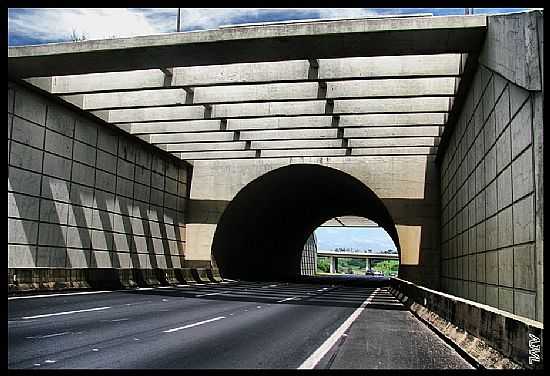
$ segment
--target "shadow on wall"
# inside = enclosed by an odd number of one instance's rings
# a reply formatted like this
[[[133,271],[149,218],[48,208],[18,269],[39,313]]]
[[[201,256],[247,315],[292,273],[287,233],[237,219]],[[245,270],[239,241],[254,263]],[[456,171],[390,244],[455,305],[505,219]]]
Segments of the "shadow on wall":
[[[300,274],[300,263],[303,246],[312,231],[327,220],[339,216],[351,215],[369,218],[386,230],[400,252],[399,240],[393,220],[383,203],[369,188],[352,176],[336,169],[314,164],[293,164],[272,171],[254,180],[241,190],[229,204],[220,219],[213,240],[212,253],[223,277],[250,280],[262,280],[291,279]]]

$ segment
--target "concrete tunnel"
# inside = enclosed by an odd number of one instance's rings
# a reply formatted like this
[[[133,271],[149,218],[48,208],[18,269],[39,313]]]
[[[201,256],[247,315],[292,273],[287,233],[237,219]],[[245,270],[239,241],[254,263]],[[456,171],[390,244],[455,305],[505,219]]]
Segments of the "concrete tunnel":
[[[338,170],[320,165],[304,164],[297,164],[279,168],[259,177],[241,189],[222,214],[213,239],[212,255],[222,275],[227,278],[250,280],[278,280],[293,279],[300,275],[300,263],[302,251],[307,238],[316,228],[329,219],[339,216],[358,216],[367,218],[375,222],[387,232],[394,242],[400,255],[400,245],[394,222],[380,198],[364,184],[350,175]]]

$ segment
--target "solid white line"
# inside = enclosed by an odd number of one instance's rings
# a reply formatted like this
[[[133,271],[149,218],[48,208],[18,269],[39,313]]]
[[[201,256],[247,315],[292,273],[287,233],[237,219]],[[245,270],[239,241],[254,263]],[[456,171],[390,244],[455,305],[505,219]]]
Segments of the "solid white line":
[[[165,333],[170,333],[185,329],[193,327],[218,320],[226,318],[224,316],[220,316],[215,318],[199,322],[192,324],[186,325],[182,327],[175,328],[163,331]]]
[[[377,293],[380,288],[377,288],[348,318],[323,344],[300,365],[297,369],[313,369],[351,325],[357,318]]]
[[[82,295],[90,294],[109,293],[114,291],[89,291],[87,292],[63,293],[64,294],[46,294],[42,295],[22,296],[8,297],[8,300],[24,299],[39,298],[57,297],[60,296]]]
[[[70,314],[86,312],[97,311],[103,310],[111,308],[112,307],[99,307],[97,308],[87,309],[83,310],[69,311],[55,313],[30,316],[22,317],[23,320],[29,319],[40,318],[55,316],[62,315],[66,315]]]

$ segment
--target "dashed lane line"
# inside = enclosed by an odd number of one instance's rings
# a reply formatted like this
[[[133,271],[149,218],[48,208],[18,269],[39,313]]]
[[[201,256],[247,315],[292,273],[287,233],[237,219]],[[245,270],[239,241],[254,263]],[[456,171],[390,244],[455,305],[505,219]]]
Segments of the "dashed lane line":
[[[216,321],[227,318],[224,316],[220,316],[211,319],[198,322],[180,327],[167,330],[163,331],[165,333],[171,333],[197,326]]]
[[[94,308],[81,310],[69,311],[61,312],[46,314],[22,317],[23,320],[33,319],[38,318],[42,318],[56,316],[73,314],[80,313],[105,310],[112,308],[110,307],[97,307],[99,308]]]

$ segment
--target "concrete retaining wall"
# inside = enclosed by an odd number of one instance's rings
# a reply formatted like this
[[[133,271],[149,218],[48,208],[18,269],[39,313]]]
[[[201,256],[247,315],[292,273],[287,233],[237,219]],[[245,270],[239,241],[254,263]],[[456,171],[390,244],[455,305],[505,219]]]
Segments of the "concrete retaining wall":
[[[169,269],[185,267],[184,254],[186,241],[184,217],[187,194],[187,166],[169,155],[137,141],[123,132],[91,120],[71,109],[15,83],[8,82],[8,269],[48,268],[53,270],[90,269]]]
[[[425,288],[397,278],[391,278],[391,291],[418,316],[434,329],[451,341],[481,366],[487,368],[528,368],[543,369],[543,324],[485,305]],[[540,350],[535,353],[540,357],[539,361],[528,361],[533,354],[532,347],[540,344]],[[539,342],[534,342],[533,337],[537,338]]]
[[[488,37],[480,58],[480,63],[459,118],[455,126],[443,158],[441,168],[441,289],[446,292],[543,322],[543,226],[542,131],[543,91],[529,91],[513,82],[524,83],[517,75],[509,75],[509,80],[497,72],[512,72],[520,64],[539,64],[537,52],[542,57],[542,33],[531,25],[542,21],[542,15],[536,12],[520,15],[490,17]],[[528,56],[509,56],[505,59],[493,59],[495,51],[506,48],[506,53],[512,54],[511,46],[523,51],[527,43],[532,53]],[[496,35],[490,27],[494,24],[501,28],[507,25],[507,32]],[[530,87],[538,87],[532,81]]]

